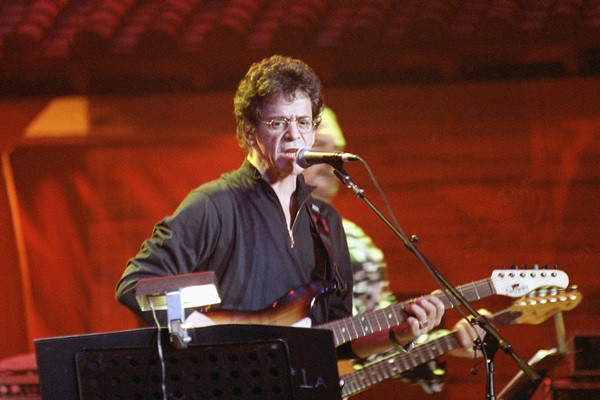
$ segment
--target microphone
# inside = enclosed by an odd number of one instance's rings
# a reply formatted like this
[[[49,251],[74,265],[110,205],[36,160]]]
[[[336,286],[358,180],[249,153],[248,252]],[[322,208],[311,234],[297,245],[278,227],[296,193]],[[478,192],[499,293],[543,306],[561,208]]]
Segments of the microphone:
[[[295,160],[298,165],[303,168],[307,168],[312,165],[324,163],[331,165],[335,167],[342,163],[354,161],[358,161],[360,157],[351,153],[335,152],[326,152],[314,151],[306,147],[298,150],[295,157]]]

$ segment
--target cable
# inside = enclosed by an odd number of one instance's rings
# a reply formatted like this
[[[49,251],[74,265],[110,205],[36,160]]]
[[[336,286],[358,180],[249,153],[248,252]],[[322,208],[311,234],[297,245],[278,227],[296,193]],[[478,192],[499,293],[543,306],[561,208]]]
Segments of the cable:
[[[163,398],[163,400],[167,400],[166,385],[166,370],[161,341],[161,327],[156,314],[152,301],[149,301],[149,303],[155,323],[158,329],[157,336],[157,346],[158,354],[161,366],[161,370],[162,374],[161,379],[161,387]]]

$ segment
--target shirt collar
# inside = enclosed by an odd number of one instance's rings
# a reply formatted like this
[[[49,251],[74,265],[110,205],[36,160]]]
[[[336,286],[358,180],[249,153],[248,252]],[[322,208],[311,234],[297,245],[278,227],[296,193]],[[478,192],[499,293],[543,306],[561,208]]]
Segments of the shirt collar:
[[[306,198],[312,194],[316,187],[309,185],[305,182],[304,177],[302,174],[297,175],[296,188],[297,199],[301,202]],[[248,158],[246,158],[243,163],[241,168],[244,172],[248,176],[255,181],[260,181],[264,182],[268,184],[259,170],[252,164]]]

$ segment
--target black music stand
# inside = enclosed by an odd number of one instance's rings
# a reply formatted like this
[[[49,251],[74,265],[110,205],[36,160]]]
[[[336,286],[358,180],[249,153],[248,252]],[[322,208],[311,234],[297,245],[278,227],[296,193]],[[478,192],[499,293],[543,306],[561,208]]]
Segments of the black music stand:
[[[162,351],[166,369],[166,392],[169,399],[287,399],[341,400],[333,333],[327,330],[258,325],[218,325],[190,330],[191,341],[186,349],[178,350],[168,343],[169,331],[161,328]],[[144,328],[136,330],[43,339],[35,340],[41,396],[45,400],[133,399],[162,399],[162,373],[156,342],[158,329]]]
[[[164,349],[164,358],[167,372],[165,382],[169,398],[178,399],[236,398],[243,399],[292,399],[292,378],[287,346],[282,339],[257,342],[189,346],[186,351],[178,351],[169,346]],[[76,353],[76,369],[81,400],[114,399],[131,399],[138,400],[162,398],[162,371],[156,348],[149,347],[133,348],[90,350],[83,350]]]

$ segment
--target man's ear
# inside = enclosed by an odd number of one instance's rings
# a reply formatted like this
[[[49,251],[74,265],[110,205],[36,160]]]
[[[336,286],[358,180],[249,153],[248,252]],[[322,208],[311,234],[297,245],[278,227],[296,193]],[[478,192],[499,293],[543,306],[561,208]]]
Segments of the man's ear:
[[[245,138],[249,145],[253,145],[255,141],[254,137],[255,135],[255,129],[254,125],[247,121],[243,121],[243,129]]]

